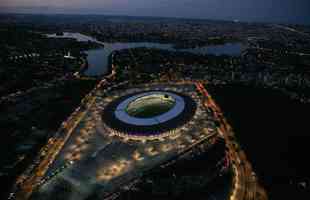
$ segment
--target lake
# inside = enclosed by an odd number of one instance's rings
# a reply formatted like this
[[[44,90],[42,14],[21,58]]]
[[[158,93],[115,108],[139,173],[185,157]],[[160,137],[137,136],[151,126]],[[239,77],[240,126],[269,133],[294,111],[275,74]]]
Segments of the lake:
[[[107,73],[109,69],[108,66],[108,57],[113,51],[125,49],[141,47],[154,48],[167,50],[174,51],[183,51],[198,54],[205,54],[222,55],[239,56],[244,48],[244,45],[240,43],[229,43],[222,45],[216,45],[204,47],[200,47],[188,49],[175,49],[172,44],[168,44],[152,43],[147,42],[143,43],[105,43],[105,47],[101,49],[97,49],[86,51],[88,55],[87,59],[88,61],[89,67],[84,73],[88,76],[92,76],[99,75]]]
[[[96,76],[101,75],[107,73],[109,69],[108,62],[109,55],[114,51],[118,50],[141,47],[154,48],[172,51],[179,51],[192,53],[196,54],[200,54],[204,55],[205,54],[222,55],[239,56],[245,48],[245,45],[241,43],[228,43],[221,45],[212,45],[200,47],[183,49],[175,49],[172,44],[166,44],[146,42],[142,42],[120,43],[119,42],[113,43],[107,43],[101,42],[92,37],[79,33],[74,33],[64,32],[63,36],[58,36],[55,34],[46,34],[47,37],[60,38],[73,38],[79,41],[85,42],[90,41],[105,45],[104,48],[96,49],[85,51],[88,55],[87,58],[89,66],[87,70],[84,73],[85,75],[90,76]]]

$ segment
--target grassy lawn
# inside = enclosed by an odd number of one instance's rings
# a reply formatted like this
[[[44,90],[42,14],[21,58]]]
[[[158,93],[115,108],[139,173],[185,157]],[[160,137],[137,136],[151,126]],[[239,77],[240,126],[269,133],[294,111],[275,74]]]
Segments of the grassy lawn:
[[[139,98],[132,102],[127,106],[126,111],[130,116],[141,118],[148,118],[160,115],[164,113],[169,111],[175,104],[175,100],[171,97],[170,96],[166,97],[163,95],[149,95],[151,96],[147,96]]]

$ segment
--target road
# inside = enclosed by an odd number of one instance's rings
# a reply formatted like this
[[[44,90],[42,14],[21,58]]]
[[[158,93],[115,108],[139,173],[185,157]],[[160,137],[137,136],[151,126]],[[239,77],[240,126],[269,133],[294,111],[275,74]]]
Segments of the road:
[[[95,95],[97,90],[105,86],[110,81],[107,81],[115,78],[115,69],[113,64],[112,66],[112,73],[101,80],[91,92],[82,99],[80,108],[79,106],[66,121],[62,123],[62,125],[53,138],[49,139],[48,143],[44,146],[40,152],[38,158],[35,160],[39,160],[39,164],[30,166],[34,169],[28,170],[18,178],[12,192],[8,199],[25,200],[29,199],[31,195],[39,186],[51,164],[52,164],[64,145],[70,137],[76,127],[86,114],[91,106],[95,101],[96,97]],[[83,109],[81,106],[83,105]],[[41,159],[39,158],[44,157]]]
[[[66,142],[70,137],[75,128],[83,117],[84,117],[87,112],[87,110],[80,111],[78,108],[77,112],[73,113],[67,122],[63,123],[63,127],[65,131],[62,135],[60,132],[62,131],[57,132],[61,134],[56,134],[55,138],[53,140],[49,140],[49,143],[47,144],[48,148],[44,148],[44,149],[48,149],[48,151],[44,153],[44,158],[40,163],[32,174],[23,182],[21,190],[19,190],[16,194],[15,200],[16,199],[21,200],[28,199],[32,193],[37,187],[44,176],[49,167],[53,162],[62,148]],[[40,152],[41,155],[44,152]],[[89,103],[92,104],[92,101]]]
[[[278,53],[298,55],[301,56],[310,56],[310,54],[306,53],[299,52],[293,51],[281,51],[274,49],[269,48],[257,47],[250,47],[249,49],[257,50],[266,51]]]
[[[204,105],[207,109],[211,109],[213,111],[215,119],[220,123],[218,130],[225,140],[229,153],[229,157],[232,162],[232,166],[234,170],[235,175],[234,180],[234,188],[230,196],[230,200],[253,200],[255,199],[264,200],[268,199],[266,193],[260,185],[258,185],[257,179],[250,163],[247,159],[245,153],[238,147],[238,143],[234,140],[234,133],[231,127],[225,118],[222,111],[213,99],[204,86],[200,81],[195,84],[198,91],[203,94],[205,98]]]
[[[304,36],[310,37],[310,34],[300,31],[291,27],[277,24],[273,26],[275,26],[275,27],[286,30],[293,32],[298,33]]]

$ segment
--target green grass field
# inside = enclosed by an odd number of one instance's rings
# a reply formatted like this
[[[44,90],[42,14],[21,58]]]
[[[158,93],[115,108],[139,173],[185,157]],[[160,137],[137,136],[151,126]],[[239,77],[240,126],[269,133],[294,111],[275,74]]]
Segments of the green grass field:
[[[157,116],[169,111],[175,104],[175,100],[170,96],[160,95],[156,94],[158,95],[152,95],[146,96],[139,98],[128,104],[126,111],[130,116],[141,118],[149,118]]]

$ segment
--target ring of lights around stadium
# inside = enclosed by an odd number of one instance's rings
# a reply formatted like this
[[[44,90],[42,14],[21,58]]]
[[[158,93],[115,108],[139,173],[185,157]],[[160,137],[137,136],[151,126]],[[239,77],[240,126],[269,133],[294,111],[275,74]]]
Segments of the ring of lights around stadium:
[[[106,106],[102,114],[102,121],[104,122],[104,126],[116,135],[134,139],[139,138],[152,139],[171,135],[177,128],[182,126],[192,118],[196,110],[196,102],[189,96],[172,91],[145,91],[126,95],[115,99]],[[155,115],[150,117],[139,117],[131,115],[128,111],[132,104],[140,104],[139,101],[161,98],[163,98],[164,104],[167,99],[164,98],[169,98],[169,100],[174,101],[173,105],[168,109],[168,108],[161,113],[155,113]]]

